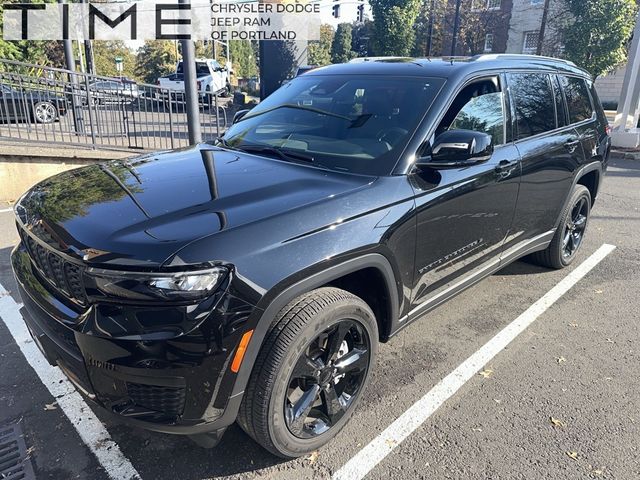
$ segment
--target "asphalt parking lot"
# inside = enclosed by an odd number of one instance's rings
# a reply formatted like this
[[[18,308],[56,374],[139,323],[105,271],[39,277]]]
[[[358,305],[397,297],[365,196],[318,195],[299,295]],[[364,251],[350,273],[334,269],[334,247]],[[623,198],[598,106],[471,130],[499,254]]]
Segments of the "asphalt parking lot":
[[[525,479],[640,478],[640,381],[637,368],[640,361],[640,162],[615,157],[595,206],[582,251],[572,268],[555,272],[520,261],[504,269],[409,326],[381,348],[371,384],[351,422],[331,444],[310,456],[289,462],[269,455],[234,425],[228,429],[220,445],[213,450],[201,450],[187,439],[130,429],[95,411],[124,457],[142,479],[264,478],[275,479],[327,478],[339,476],[341,467],[355,457],[359,463],[370,461],[359,453],[407,410],[507,326],[513,322],[606,243],[617,247],[571,288],[541,312],[528,327],[477,372],[400,443],[387,445],[389,453],[367,469],[369,479],[476,479],[494,478]],[[4,323],[0,321],[0,426],[20,421],[37,479],[107,479],[111,477],[80,436],[87,428],[82,422],[82,415],[71,422],[25,358]],[[0,211],[0,283],[19,304],[9,264],[9,252],[17,240],[11,212]],[[110,447],[102,450],[108,456]]]

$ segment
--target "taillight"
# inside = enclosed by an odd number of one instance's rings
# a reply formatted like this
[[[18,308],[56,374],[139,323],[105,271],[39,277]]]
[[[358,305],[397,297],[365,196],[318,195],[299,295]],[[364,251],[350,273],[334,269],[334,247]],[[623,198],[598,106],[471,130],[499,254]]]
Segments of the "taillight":
[[[610,124],[607,124],[605,128],[605,131],[607,136],[611,136],[612,132],[612,128]]]

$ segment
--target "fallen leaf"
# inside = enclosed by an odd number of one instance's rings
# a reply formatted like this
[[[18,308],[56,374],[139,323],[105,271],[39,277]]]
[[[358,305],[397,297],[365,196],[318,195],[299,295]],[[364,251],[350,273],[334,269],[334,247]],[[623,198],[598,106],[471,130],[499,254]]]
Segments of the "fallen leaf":
[[[608,338],[605,340],[609,343],[613,344],[615,343],[612,339]]]
[[[502,400],[498,399],[494,399],[494,402],[498,403],[496,404],[501,404]]]
[[[556,357],[556,360],[558,364],[560,364],[566,362],[566,359],[562,356],[558,357]]]
[[[482,432],[482,428],[472,428],[472,431],[477,432]]]
[[[552,417],[550,417],[550,420],[554,427],[562,427],[562,428],[566,427],[566,423],[556,418]]]
[[[574,451],[568,451],[567,450],[566,455],[570,457],[571,459],[576,460],[578,459],[578,453]]]
[[[315,464],[318,458],[319,454],[319,452],[318,451],[314,451],[306,458],[308,459],[310,464]]]
[[[385,442],[389,447],[393,447],[398,443],[394,440],[390,439],[386,439]]]
[[[594,292],[597,294],[602,294],[603,292],[603,290],[595,290]]]
[[[44,410],[46,411],[55,410],[57,409],[57,402],[53,402],[52,404],[45,404]]]
[[[579,326],[577,323],[573,322],[568,325],[575,328]]]
[[[484,378],[490,378],[493,373],[493,370],[491,369],[487,369],[480,372],[478,374]]]

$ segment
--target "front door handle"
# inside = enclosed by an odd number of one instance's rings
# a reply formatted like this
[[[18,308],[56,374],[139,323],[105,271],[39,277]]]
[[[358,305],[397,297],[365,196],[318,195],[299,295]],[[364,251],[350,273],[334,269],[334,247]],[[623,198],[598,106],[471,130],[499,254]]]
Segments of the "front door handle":
[[[514,161],[507,160],[503,160],[499,162],[499,163],[495,168],[496,172],[502,175],[507,174],[507,175],[511,173],[517,166],[518,164],[518,160],[512,160]]]
[[[579,139],[574,141],[568,141],[565,143],[565,147],[569,152],[570,153],[574,153],[580,143]]]

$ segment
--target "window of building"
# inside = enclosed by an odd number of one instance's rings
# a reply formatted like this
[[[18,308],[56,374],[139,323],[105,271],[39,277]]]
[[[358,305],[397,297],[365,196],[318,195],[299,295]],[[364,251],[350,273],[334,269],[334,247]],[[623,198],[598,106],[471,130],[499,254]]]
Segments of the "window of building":
[[[571,123],[577,123],[592,118],[594,111],[585,81],[579,78],[561,76],[560,81],[563,86]]]
[[[473,0],[471,7],[472,11],[495,10],[499,10],[501,7],[501,0]]]
[[[494,34],[488,33],[490,34],[486,34],[485,38],[484,51],[485,53],[489,53],[493,51],[494,38]]]
[[[534,73],[513,73],[507,75],[510,90],[512,94],[516,115],[517,139],[522,139],[556,129],[556,117],[554,97],[550,82],[549,75]]]
[[[539,31],[529,31],[524,33],[524,41],[522,53],[527,54],[535,54],[537,50],[539,39]]]

